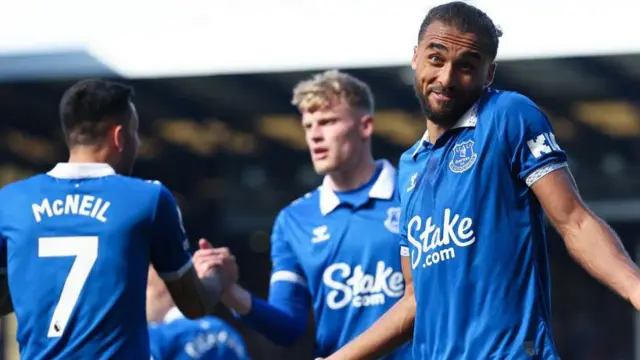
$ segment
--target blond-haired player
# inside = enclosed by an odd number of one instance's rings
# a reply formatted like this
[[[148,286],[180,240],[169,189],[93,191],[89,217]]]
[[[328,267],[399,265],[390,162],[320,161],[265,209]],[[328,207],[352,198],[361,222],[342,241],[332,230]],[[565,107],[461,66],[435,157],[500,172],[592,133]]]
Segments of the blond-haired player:
[[[299,83],[293,91],[293,103],[300,111],[306,139],[315,171],[325,177],[322,185],[286,206],[277,216],[271,238],[271,256],[273,265],[268,301],[262,300],[236,284],[223,297],[223,303],[236,312],[244,322],[279,345],[292,345],[304,334],[307,327],[307,314],[312,304],[315,316],[316,356],[326,356],[351,340],[370,326],[403,295],[404,287],[400,261],[398,233],[399,205],[395,188],[395,168],[385,160],[375,161],[372,155],[371,142],[374,126],[374,98],[368,85],[351,75],[337,71],[326,71]],[[217,261],[212,249],[198,251],[194,258],[195,268]],[[402,348],[385,359],[407,359],[408,349]]]

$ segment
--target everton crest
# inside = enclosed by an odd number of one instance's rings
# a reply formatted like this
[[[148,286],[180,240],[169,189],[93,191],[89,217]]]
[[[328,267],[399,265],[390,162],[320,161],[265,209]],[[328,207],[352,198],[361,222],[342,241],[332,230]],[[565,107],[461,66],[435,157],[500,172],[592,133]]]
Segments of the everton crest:
[[[400,211],[401,211],[400,207],[390,207],[387,211],[387,218],[384,223],[385,227],[391,232],[398,235],[399,231]]]
[[[472,167],[477,160],[478,154],[474,150],[474,144],[475,144],[473,140],[468,140],[461,143],[455,144],[453,150],[453,155],[449,165],[450,170],[455,173],[462,173],[466,171]]]

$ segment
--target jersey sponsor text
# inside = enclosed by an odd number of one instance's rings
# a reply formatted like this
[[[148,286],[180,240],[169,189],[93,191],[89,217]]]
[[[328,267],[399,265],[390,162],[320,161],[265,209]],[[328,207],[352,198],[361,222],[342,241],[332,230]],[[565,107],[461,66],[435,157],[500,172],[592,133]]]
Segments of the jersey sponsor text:
[[[349,264],[343,262],[333,264],[327,267],[323,274],[323,283],[332,290],[328,292],[326,302],[327,306],[331,309],[336,310],[341,309],[350,304],[354,307],[364,307],[382,305],[386,303],[386,297],[397,298],[403,295],[404,291],[404,279],[401,272],[394,272],[393,268],[388,266],[382,261],[378,261],[374,275],[365,273],[362,269],[362,265],[357,265],[353,270]]]
[[[439,263],[454,259],[456,255],[456,247],[461,248],[472,245],[476,240],[475,234],[472,227],[473,223],[472,219],[467,217],[462,217],[457,214],[452,214],[451,210],[447,208],[444,212],[443,226],[441,228],[434,224],[431,216],[424,221],[424,225],[421,217],[417,215],[409,220],[407,236],[409,242],[414,248],[411,252],[411,265],[413,269],[417,268],[423,259],[422,267],[429,267]],[[413,235],[417,235],[417,239]]]

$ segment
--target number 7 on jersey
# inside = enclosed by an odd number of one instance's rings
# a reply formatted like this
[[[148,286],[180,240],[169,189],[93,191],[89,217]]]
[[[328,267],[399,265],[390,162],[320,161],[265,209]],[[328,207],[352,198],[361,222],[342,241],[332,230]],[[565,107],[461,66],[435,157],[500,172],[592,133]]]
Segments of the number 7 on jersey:
[[[49,257],[69,257],[74,256],[75,258],[64,284],[57,304],[55,307],[48,331],[48,338],[54,338],[61,337],[65,329],[71,314],[78,300],[78,298],[98,255],[98,236],[77,236],[75,237],[43,237],[38,239],[38,256],[42,258]]]

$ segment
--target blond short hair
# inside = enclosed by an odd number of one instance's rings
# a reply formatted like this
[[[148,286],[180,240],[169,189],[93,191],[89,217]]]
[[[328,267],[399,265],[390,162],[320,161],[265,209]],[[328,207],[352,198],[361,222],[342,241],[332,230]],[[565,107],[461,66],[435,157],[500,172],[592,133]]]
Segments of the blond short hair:
[[[292,105],[296,106],[302,112],[311,112],[326,108],[335,103],[335,101],[344,100],[349,107],[365,111],[372,115],[374,111],[374,98],[370,88],[366,83],[349,74],[335,70],[330,70],[322,73],[315,74],[309,79],[300,82],[294,87],[293,94]]]

